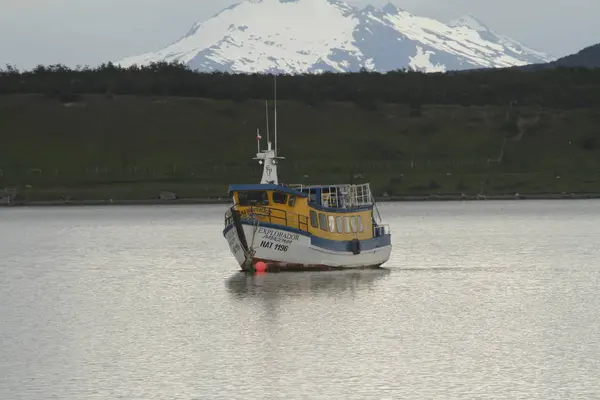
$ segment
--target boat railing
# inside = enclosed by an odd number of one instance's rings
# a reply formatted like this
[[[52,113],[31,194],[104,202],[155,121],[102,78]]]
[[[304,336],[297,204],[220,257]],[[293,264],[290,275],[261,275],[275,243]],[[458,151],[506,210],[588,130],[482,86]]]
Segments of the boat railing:
[[[289,187],[302,192],[310,191],[318,188],[321,192],[321,205],[325,207],[336,208],[351,208],[363,206],[369,206],[375,203],[372,194],[369,182],[362,184],[347,184],[325,185],[312,185],[294,184],[288,185]]]
[[[256,207],[252,206],[242,212],[242,218],[249,218],[258,220],[259,222],[263,222],[295,228],[303,231],[308,232],[308,225],[309,221],[307,216],[294,213],[289,213],[285,210],[269,207],[262,207],[264,206]],[[232,218],[226,215],[225,220],[225,224],[232,223]]]
[[[375,225],[374,228],[374,237],[379,237],[384,236],[390,234],[390,226],[387,224],[383,224],[381,225]]]
[[[308,217],[303,215],[298,215],[298,229],[308,232]]]

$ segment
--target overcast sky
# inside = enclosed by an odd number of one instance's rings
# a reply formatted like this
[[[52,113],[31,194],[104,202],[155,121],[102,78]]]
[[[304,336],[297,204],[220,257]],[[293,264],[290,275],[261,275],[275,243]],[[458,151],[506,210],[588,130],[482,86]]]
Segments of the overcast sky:
[[[208,18],[229,5],[241,2],[238,0],[0,0],[0,65],[13,64],[20,68],[31,68],[38,64],[62,63],[69,66],[82,65],[96,65],[103,62],[158,49],[173,42],[185,34],[194,23]],[[600,42],[600,0],[391,0],[394,4],[415,14],[431,17],[446,21],[468,14],[473,14],[493,29],[537,49],[561,56],[575,52],[586,46]],[[378,6],[388,2],[379,0],[352,0],[347,2],[357,5],[372,4]]]

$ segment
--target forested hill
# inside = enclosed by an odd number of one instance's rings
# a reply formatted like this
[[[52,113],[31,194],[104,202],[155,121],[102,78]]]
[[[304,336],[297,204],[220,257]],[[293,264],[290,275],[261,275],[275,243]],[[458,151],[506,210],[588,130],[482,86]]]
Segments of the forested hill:
[[[278,98],[288,100],[296,100],[311,104],[327,101],[350,101],[368,108],[376,107],[380,103],[413,104],[505,105],[511,102],[557,108],[570,108],[600,106],[600,69],[562,68],[537,71],[526,71],[511,69],[495,69],[455,73],[422,73],[403,70],[385,73],[362,72],[338,74],[334,73],[295,75],[282,75],[278,77]],[[20,71],[10,66],[0,71],[0,94],[39,93],[59,97],[68,102],[80,94],[93,94],[196,97],[218,99],[230,99],[238,102],[250,99],[269,99],[273,97],[273,79],[271,75],[253,75],[218,73],[197,73],[180,64],[159,63],[144,67],[119,68],[109,63],[94,69],[84,68],[73,70],[60,65],[52,66],[40,66],[31,71]]]
[[[587,47],[580,51],[574,54],[567,56],[561,58],[555,61],[550,63],[552,66],[559,67],[577,67],[596,68],[600,68],[600,43],[595,45]]]
[[[281,165],[281,179],[287,183],[324,183],[370,182],[376,195],[463,193],[470,195],[501,193],[600,192],[600,69],[560,68],[540,71],[496,70],[432,74],[410,72],[334,74],[283,76],[277,78],[279,149],[286,159]],[[175,64],[158,64],[145,68],[118,69],[109,64],[96,69],[70,70],[61,66],[41,67],[25,72],[8,67],[0,75],[0,188],[18,188],[22,200],[95,199],[155,199],[161,190],[173,191],[180,197],[226,196],[229,183],[259,182],[261,170],[252,158],[256,150],[256,129],[265,127],[265,100],[273,97],[273,76],[261,75],[200,74]]]
[[[596,69],[600,68],[600,43],[595,45],[587,47],[576,53],[558,59],[548,63],[527,65],[525,66],[513,67],[513,69],[527,70],[532,71],[537,71],[545,69],[568,68],[581,68]]]

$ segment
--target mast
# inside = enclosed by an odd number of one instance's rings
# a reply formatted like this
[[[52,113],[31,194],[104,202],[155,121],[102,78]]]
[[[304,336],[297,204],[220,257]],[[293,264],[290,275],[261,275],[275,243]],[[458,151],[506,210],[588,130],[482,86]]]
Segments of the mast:
[[[273,148],[269,135],[268,112],[268,101],[266,101],[267,136],[267,149],[260,151],[260,141],[261,137],[258,128],[257,131],[258,151],[254,159],[258,160],[259,164],[263,165],[263,172],[260,184],[279,184],[277,169],[279,159],[284,159],[284,157],[277,156],[277,124],[276,93],[276,75],[274,79],[274,124],[275,148]]]
[[[265,100],[265,104],[266,120],[266,125],[267,139],[267,143],[270,142],[269,122],[268,104],[268,100]]]
[[[274,127],[275,133],[274,131],[275,139],[275,155],[277,158],[277,148],[278,150],[277,143],[277,138],[278,140],[277,131],[277,95],[276,72],[274,75],[274,123]]]

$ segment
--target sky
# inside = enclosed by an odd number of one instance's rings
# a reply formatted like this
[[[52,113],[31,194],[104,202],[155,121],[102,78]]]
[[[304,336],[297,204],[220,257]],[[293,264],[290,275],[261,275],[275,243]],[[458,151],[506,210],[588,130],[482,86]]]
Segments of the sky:
[[[89,65],[93,66],[103,62],[116,61],[124,57],[157,50],[175,41],[185,34],[195,22],[207,19],[224,8],[242,0],[0,0],[0,66],[11,64],[23,69],[30,69],[39,64]],[[390,0],[397,6],[415,14],[447,21],[469,14],[476,16],[489,27],[526,45],[559,57],[576,52],[585,47],[600,42],[600,25],[597,21],[600,14],[600,0]],[[345,0],[350,4],[362,6],[368,4],[380,6],[388,2],[381,0]]]

